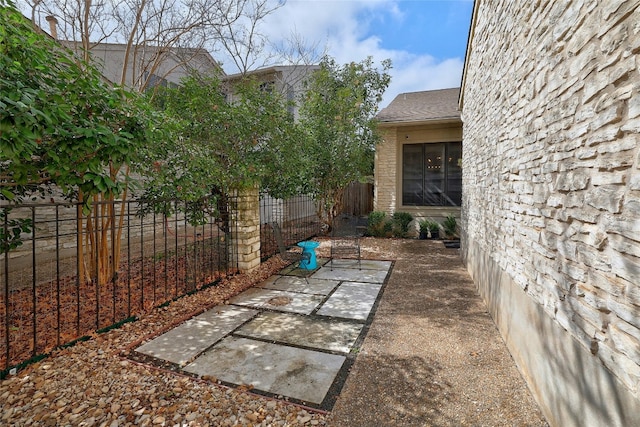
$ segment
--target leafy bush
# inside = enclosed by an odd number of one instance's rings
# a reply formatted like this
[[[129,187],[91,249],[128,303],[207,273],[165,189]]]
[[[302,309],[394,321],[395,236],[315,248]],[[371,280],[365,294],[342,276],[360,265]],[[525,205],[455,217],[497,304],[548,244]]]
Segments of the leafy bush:
[[[393,235],[396,237],[400,237],[402,238],[407,236],[409,224],[413,221],[413,217],[410,213],[406,212],[395,212],[392,217],[393,225]]]
[[[374,237],[389,237],[392,232],[392,224],[385,212],[378,211],[374,211],[369,214],[368,220],[367,235]]]

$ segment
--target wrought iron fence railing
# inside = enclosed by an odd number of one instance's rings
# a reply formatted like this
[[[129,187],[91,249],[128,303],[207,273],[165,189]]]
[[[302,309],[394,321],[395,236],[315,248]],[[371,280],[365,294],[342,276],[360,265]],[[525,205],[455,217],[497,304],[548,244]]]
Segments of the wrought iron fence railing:
[[[94,331],[122,321],[190,292],[216,282],[220,278],[237,272],[238,243],[232,240],[235,212],[229,208],[234,202],[225,197],[222,207],[220,199],[203,200],[196,203],[180,201],[149,202],[143,201],[123,201],[94,203],[90,213],[82,213],[82,206],[72,203],[0,205],[0,372]]]
[[[260,197],[261,248],[261,259],[266,259],[277,253],[278,249],[271,224],[276,221],[280,226],[285,245],[289,246],[322,234],[323,230],[322,225],[316,214],[315,203],[311,197],[303,195],[285,199],[278,199],[264,193]]]

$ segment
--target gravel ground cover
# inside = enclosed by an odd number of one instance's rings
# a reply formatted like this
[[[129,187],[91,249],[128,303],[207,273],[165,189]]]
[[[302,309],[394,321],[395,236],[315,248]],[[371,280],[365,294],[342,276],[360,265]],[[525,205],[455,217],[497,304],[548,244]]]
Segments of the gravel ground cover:
[[[255,272],[226,279],[217,286],[177,300],[167,306],[149,311],[133,322],[68,348],[57,350],[45,359],[0,382],[0,425],[15,426],[299,426],[340,426],[519,425],[544,426],[545,422],[518,372],[460,260],[456,250],[446,249],[438,242],[363,238],[363,250],[365,258],[397,260],[372,325],[331,414],[315,411],[286,402],[252,394],[249,390],[224,388],[205,378],[192,378],[125,357],[132,348],[212,306],[217,305],[279,271],[284,265],[278,257],[268,260]],[[328,252],[328,244],[324,240],[317,254],[325,257]]]
[[[377,256],[395,260],[393,270],[366,338],[327,423],[332,426],[548,426],[518,370],[461,260],[457,249],[446,249],[440,241],[379,239],[370,242],[366,250],[367,256]]]

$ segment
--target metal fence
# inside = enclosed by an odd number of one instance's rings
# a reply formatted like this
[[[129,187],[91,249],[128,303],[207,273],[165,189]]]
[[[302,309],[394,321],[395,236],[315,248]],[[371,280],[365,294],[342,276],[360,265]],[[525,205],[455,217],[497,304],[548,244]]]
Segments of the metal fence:
[[[285,245],[289,246],[301,241],[320,235],[323,231],[323,227],[316,214],[315,202],[308,196],[297,196],[286,200],[274,198],[264,192],[260,197],[261,248],[261,259],[265,260],[279,251],[273,233],[272,223],[277,222],[280,226]]]
[[[82,205],[65,203],[33,204],[0,206],[0,333],[0,371],[102,328],[115,324],[166,302],[215,282],[222,277],[237,272],[237,244],[231,238],[235,221],[232,200],[219,198],[192,203],[173,201],[158,203],[139,201],[94,203],[88,216],[82,213]],[[19,224],[24,225],[28,231],[19,230]]]

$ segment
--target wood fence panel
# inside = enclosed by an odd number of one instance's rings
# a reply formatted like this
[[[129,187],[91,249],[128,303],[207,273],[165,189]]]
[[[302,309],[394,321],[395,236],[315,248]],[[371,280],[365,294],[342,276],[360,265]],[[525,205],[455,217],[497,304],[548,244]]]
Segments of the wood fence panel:
[[[357,216],[366,216],[373,211],[373,184],[369,183],[363,183],[355,182],[348,186],[343,196],[343,213],[351,214]]]

